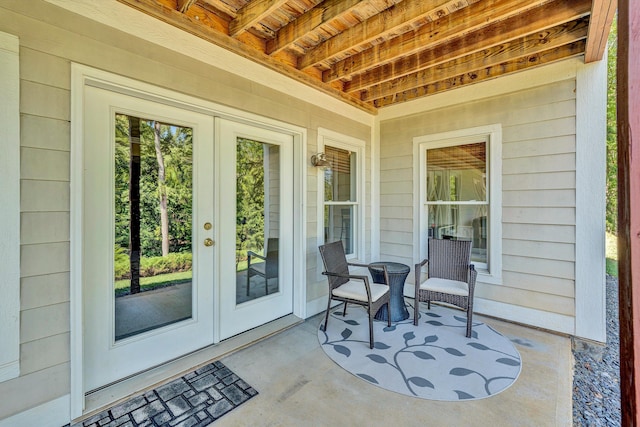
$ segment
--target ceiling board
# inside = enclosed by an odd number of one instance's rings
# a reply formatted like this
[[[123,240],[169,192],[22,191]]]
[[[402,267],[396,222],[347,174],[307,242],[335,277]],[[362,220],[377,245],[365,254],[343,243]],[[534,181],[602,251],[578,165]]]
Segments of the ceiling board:
[[[377,109],[577,56],[584,56],[587,62],[600,60],[606,48],[607,37],[617,4],[615,0],[310,0],[117,0],[140,11],[320,90],[368,112],[375,113]]]

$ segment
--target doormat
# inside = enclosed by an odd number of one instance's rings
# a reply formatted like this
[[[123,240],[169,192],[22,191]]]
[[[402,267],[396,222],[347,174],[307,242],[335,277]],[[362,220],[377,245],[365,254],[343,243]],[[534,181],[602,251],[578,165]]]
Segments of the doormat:
[[[419,398],[444,401],[456,401],[486,398],[497,394],[511,386],[519,376],[522,362],[519,353],[509,339],[482,322],[473,321],[472,338],[466,338],[466,315],[459,315],[460,311],[433,304],[429,311],[424,304],[420,306],[419,326],[413,326],[413,316],[403,321],[393,323],[389,328],[387,322],[374,321],[374,350],[369,349],[368,320],[367,312],[360,307],[350,306],[345,317],[341,310],[332,309],[326,333],[319,327],[318,336],[322,349],[335,362],[349,372],[368,382],[384,389]]]
[[[145,426],[206,426],[255,396],[259,393],[236,375],[222,363],[218,361],[202,367],[179,378],[121,403],[73,425],[73,427],[101,427],[109,425],[140,427]]]

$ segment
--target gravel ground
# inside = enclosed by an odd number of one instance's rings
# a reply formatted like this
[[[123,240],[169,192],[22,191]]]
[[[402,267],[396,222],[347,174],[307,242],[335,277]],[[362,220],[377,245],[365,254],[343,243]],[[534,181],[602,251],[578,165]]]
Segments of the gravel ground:
[[[573,390],[573,426],[621,426],[621,414],[619,374],[619,339],[618,316],[618,282],[616,277],[607,276],[607,293],[606,297],[607,309],[607,342],[600,362],[585,352],[574,353],[575,360]]]

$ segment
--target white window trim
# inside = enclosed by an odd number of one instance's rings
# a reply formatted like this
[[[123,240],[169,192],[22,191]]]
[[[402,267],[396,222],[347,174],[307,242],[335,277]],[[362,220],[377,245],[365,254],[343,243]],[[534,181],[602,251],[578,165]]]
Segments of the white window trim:
[[[365,165],[364,161],[365,141],[338,133],[324,128],[318,128],[318,152],[324,152],[326,145],[346,150],[356,153],[356,179],[357,203],[354,204],[358,206],[353,227],[355,246],[354,254],[347,256],[351,260],[358,260],[364,262],[365,258],[364,228],[365,222]],[[318,246],[324,244],[324,183],[323,170],[318,167],[317,174],[317,204],[318,208],[317,233],[317,240]],[[320,276],[321,269],[320,267],[317,272]]]
[[[0,382],[18,377],[20,373],[19,353],[20,335],[20,164],[20,110],[19,99],[20,93],[19,54],[19,39],[13,35],[0,32],[0,105],[0,174],[3,184],[0,192],[3,202],[0,207],[0,278],[0,350]]]
[[[414,216],[417,220],[414,226],[414,259],[416,263],[425,258],[427,254],[428,219],[424,211],[426,189],[424,187],[426,180],[426,165],[423,160],[427,149],[453,145],[485,139],[488,143],[487,147],[489,152],[488,161],[488,171],[489,185],[487,189],[489,201],[489,231],[490,235],[489,260],[489,269],[478,269],[478,281],[495,284],[502,284],[502,147],[502,124],[489,125],[422,136],[413,138],[414,160]]]

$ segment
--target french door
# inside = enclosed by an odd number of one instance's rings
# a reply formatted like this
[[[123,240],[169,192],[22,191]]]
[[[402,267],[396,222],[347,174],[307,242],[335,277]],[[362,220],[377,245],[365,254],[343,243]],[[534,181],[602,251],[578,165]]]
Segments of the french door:
[[[214,223],[213,186],[213,120],[210,116],[93,87],[85,87],[85,103],[83,185],[83,227],[84,377],[85,391],[92,390],[213,343],[214,229],[208,225]]]
[[[220,260],[219,279],[219,337],[224,339],[291,313],[293,308],[292,250],[293,238],[293,136],[246,124],[216,118],[217,142],[217,157],[225,160],[219,163],[217,174],[219,205],[224,207],[226,214],[219,217],[219,242],[218,255]]]
[[[288,134],[222,119],[193,110],[85,85],[82,167],[82,222],[83,370],[84,392],[90,392],[290,313],[293,307],[292,251],[293,233],[293,137]]]

